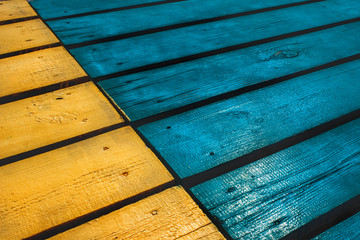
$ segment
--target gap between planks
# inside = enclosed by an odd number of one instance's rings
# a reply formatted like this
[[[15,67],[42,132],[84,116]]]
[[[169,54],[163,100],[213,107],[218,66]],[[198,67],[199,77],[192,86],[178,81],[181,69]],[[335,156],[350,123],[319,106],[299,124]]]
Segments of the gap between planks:
[[[206,215],[200,209],[182,187],[173,187],[118,210],[63,233],[55,236],[49,239],[66,239],[73,238],[81,240],[90,239],[131,239],[135,240],[150,239],[180,239],[184,240],[201,239],[218,240],[225,239]]]

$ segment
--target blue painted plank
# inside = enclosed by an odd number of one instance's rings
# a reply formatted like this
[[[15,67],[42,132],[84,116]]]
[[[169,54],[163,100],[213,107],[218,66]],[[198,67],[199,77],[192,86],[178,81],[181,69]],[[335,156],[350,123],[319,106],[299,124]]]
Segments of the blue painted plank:
[[[223,93],[262,82],[323,64],[358,53],[360,53],[360,45],[358,41],[360,37],[360,24],[359,22],[305,35],[248,48],[167,67],[106,80],[99,82],[101,86],[125,113],[133,120],[139,119],[211,97]]]
[[[72,44],[124,34],[139,31],[181,23],[220,16],[236,13],[260,9],[269,7],[282,5],[290,3],[300,2],[303,0],[282,0],[262,1],[244,0],[240,1],[236,0],[189,0],[185,1],[160,5],[116,12],[112,12],[81,17],[48,22],[49,26],[56,32],[58,37],[62,40],[64,44]]]
[[[62,17],[79,14],[82,14],[97,11],[107,10],[116,8],[127,7],[136,5],[164,1],[162,0],[104,0],[100,1],[90,0],[63,0],[59,1],[53,0],[33,0],[29,2],[37,11],[42,18],[46,20],[46,19]]]
[[[360,212],[333,227],[314,238],[314,240],[359,240],[360,238]]]
[[[357,0],[331,0],[323,2],[309,4],[262,13],[224,20],[156,33],[152,34],[87,46],[71,50],[71,52],[89,74],[93,77],[97,77],[146,65],[217,49],[267,38],[320,26],[354,18],[360,16],[360,2]]]
[[[234,239],[279,239],[303,225],[354,197],[360,194],[360,120],[356,120],[337,128],[241,168],[191,188],[191,190],[210,212],[210,213],[218,218],[223,226]]]
[[[204,171],[301,132],[356,110],[360,108],[360,60],[352,62],[306,75],[222,101],[218,102],[177,115],[141,126],[139,129],[176,172],[182,178]],[[344,47],[347,43],[341,43],[340,38],[338,42],[328,44],[336,44]],[[258,73],[252,70],[252,74],[261,74],[260,67]],[[335,51],[328,54],[336,54]]]

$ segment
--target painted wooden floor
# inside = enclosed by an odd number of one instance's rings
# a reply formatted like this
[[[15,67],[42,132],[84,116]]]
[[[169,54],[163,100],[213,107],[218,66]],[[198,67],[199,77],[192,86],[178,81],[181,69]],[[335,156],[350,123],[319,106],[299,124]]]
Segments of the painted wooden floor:
[[[43,239],[53,237],[59,239],[148,239],[158,238],[175,239],[224,239],[222,234],[186,191],[174,181],[173,177],[159,159],[145,143],[123,114],[116,109],[67,50],[26,1],[0,1],[0,140],[0,239]],[[83,224],[93,219],[95,225]]]
[[[0,155],[0,239],[281,239],[359,239],[360,178],[360,2],[356,0],[139,0],[103,1],[65,0],[61,1],[33,0],[28,3],[22,0],[0,1]]]

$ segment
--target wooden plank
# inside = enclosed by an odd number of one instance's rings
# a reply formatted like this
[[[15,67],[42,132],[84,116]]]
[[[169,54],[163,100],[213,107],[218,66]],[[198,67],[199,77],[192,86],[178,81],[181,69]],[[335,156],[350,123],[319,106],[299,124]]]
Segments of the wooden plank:
[[[292,3],[300,2],[303,0],[289,0],[261,1],[256,4],[251,0],[244,0],[240,2],[237,0],[214,0],[210,1],[206,0],[188,0],[178,2],[122,11],[118,12],[111,12],[74,18],[52,21],[48,22],[49,26],[53,29],[65,45],[73,44],[124,34],[176,24],[220,16],[236,13],[249,11]],[[110,30],[108,26],[112,26]]]
[[[358,17],[360,13],[360,2],[356,0],[350,0],[345,3],[341,0],[331,0],[327,1],[278,10],[219,21],[150,34],[136,37],[87,46],[70,50],[75,57],[92,77],[97,77],[173,59],[240,44],[307,29],[350,19]]]
[[[36,12],[33,10],[26,0],[8,0],[6,1],[0,1],[0,22],[9,20],[13,20],[21,18],[32,17],[37,16]]]
[[[143,142],[130,126],[94,137],[83,141],[5,166],[0,167],[0,186],[1,190],[0,217],[0,239],[18,239],[26,238],[60,224],[123,200],[173,180],[171,175],[151,151]]]
[[[279,239],[294,230],[352,198],[360,193],[360,134],[360,119],[347,124],[248,165],[199,185],[192,188],[192,191],[212,214],[217,217],[225,228],[234,239]]]
[[[314,238],[314,240],[330,240],[334,239],[341,240],[356,240],[360,239],[360,213],[358,213],[344,221],[338,224],[330,229],[326,231]]]
[[[30,49],[36,47],[40,47],[46,45],[53,44],[58,42],[58,40],[55,36],[46,26],[41,20],[37,19],[22,22],[9,24],[0,26],[0,55],[3,54],[19,51]]]
[[[83,84],[17,101],[1,105],[0,108],[0,150],[0,159],[31,150],[96,130],[118,123],[123,122],[123,120],[102,94],[91,81]]]
[[[183,239],[208,239],[215,240],[225,239],[207,217],[199,208],[187,193],[180,187],[174,187],[154,195],[106,215],[73,229],[69,230],[50,239],[123,239]]]
[[[123,0],[119,1],[109,0],[98,1],[80,0],[69,0],[59,1],[37,0],[32,0],[30,3],[37,11],[41,16],[44,19],[63,17],[79,14],[89,13],[92,12],[112,9],[117,8],[128,7],[136,5],[157,2],[161,2],[164,0]]]
[[[0,59],[0,97],[6,96],[23,92],[48,86],[53,84],[65,82],[87,76],[85,72],[67,51],[62,47],[56,47],[54,48],[46,49],[8,58]]]
[[[359,60],[352,62],[306,75],[271,86],[243,94],[233,98],[218,102],[158,121],[141,126],[140,130],[171,166],[181,177],[186,177],[209,169],[296,134],[356,110],[360,108],[360,81],[358,81],[360,75]]]
[[[102,81],[98,83],[114,101],[127,115],[132,120],[136,120],[170,110],[224,93],[304,70],[360,53],[360,46],[357,41],[360,37],[360,23],[354,23],[305,35],[252,47],[179,64]],[[338,39],[340,34],[342,38]]]

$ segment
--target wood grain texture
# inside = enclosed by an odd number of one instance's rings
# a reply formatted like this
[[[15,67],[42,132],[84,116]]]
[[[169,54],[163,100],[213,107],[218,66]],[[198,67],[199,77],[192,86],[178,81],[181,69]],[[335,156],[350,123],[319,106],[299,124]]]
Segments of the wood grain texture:
[[[358,213],[333,227],[314,238],[314,240],[334,240],[332,239],[341,240],[356,240],[360,239],[360,213]]]
[[[360,129],[360,119],[347,124],[289,148],[253,163],[194,187],[190,189],[212,214],[217,217],[222,224],[234,239],[279,239],[294,230],[352,198],[360,193]]]
[[[96,130],[124,121],[92,82],[86,83],[41,95],[1,105],[0,108],[0,150],[0,159],[31,150]]]
[[[252,47],[179,64],[102,81],[98,83],[114,101],[127,115],[132,120],[136,120],[170,110],[224,93],[301,71],[347,57],[360,52],[358,41],[360,37],[360,23],[354,23],[305,35]],[[340,40],[339,35],[343,36]]]
[[[256,14],[203,24],[156,33],[125,39],[87,46],[70,50],[75,57],[92,77],[97,77],[130,69],[182,57],[249,42],[307,29],[354,18],[360,16],[360,2],[356,0],[352,0],[345,2],[341,0],[330,0],[321,2]]]
[[[358,81],[360,75],[359,60],[306,75],[222,101],[218,102],[142,126],[139,129],[150,142],[181,177],[186,177],[209,169],[296,134],[356,110],[360,108],[360,81]]]
[[[0,167],[0,186],[1,190],[0,197],[1,201],[0,206],[0,239],[16,239],[28,237],[55,226],[136,195],[153,188],[174,180],[171,175],[151,151],[130,127],[123,128],[94,137],[83,141],[5,166]]]
[[[36,12],[33,10],[26,0],[8,0],[6,1],[0,1],[0,22],[9,20],[13,20],[17,19],[22,18],[37,16]]]
[[[289,0],[261,1],[255,2],[251,0],[244,0],[239,2],[238,0],[189,0],[185,1],[177,2],[172,3],[122,11],[105,13],[94,15],[48,22],[49,26],[53,29],[65,45],[73,44],[124,34],[186,22],[243,12],[292,3],[301,2],[301,0]]]
[[[67,51],[62,47],[56,47],[54,48],[46,49],[8,58],[0,59],[0,97],[6,96],[19,93],[30,90],[48,86],[52,84],[60,83],[87,76],[85,72]]]
[[[40,47],[45,45],[57,43],[59,41],[55,36],[40,19],[31,20],[17,23],[8,24],[0,26],[0,54],[4,54],[13,52],[18,51],[25,50],[36,47]]]
[[[160,2],[163,0],[120,0],[122,1],[106,0],[99,1],[91,0],[67,0],[59,1],[37,0],[33,0],[29,3],[36,9],[43,19],[55,18],[60,17],[68,16],[78,14],[88,13],[96,11],[106,10],[116,8],[126,7],[141,4],[156,2]]]
[[[130,239],[134,240],[153,239],[179,239],[183,240],[188,239],[203,239],[216,240],[225,239],[207,217],[199,208],[187,193],[180,187],[174,187],[154,195],[106,215],[73,229],[49,239],[76,239],[80,240],[91,239],[117,239],[121,240]]]

